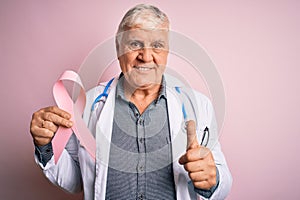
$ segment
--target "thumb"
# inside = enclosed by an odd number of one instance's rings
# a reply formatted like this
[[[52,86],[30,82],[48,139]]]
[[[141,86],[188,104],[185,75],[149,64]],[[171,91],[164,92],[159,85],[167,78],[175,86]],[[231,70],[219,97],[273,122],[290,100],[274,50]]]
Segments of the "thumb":
[[[187,150],[190,149],[196,148],[200,146],[197,140],[196,129],[196,125],[194,120],[190,120],[186,122],[187,138]]]

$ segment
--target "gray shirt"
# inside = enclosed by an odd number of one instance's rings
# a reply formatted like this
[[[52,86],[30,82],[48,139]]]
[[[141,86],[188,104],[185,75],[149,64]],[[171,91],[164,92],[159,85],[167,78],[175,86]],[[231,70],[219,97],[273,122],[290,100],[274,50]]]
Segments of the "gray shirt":
[[[141,115],[136,106],[125,98],[123,86],[124,77],[121,77],[117,85],[113,127],[111,142],[109,166],[108,171],[106,194],[106,199],[176,199],[176,194],[174,180],[173,176],[172,161],[171,143],[168,118],[166,91],[165,81],[163,78],[158,98],[151,103]]]

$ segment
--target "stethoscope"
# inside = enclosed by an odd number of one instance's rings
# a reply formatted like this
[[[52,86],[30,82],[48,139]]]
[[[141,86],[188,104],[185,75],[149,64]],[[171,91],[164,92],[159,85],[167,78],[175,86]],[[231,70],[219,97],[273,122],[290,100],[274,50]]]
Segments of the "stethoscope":
[[[106,100],[106,99],[108,96],[108,90],[114,79],[113,77],[107,84],[104,89],[102,93],[96,97],[96,98],[93,103],[91,107],[91,109],[92,113],[95,109],[95,105],[103,99],[101,98],[106,98],[102,100]]]
[[[182,105],[181,107],[183,115],[184,121],[186,123],[188,119],[188,115],[186,107],[186,101],[182,99],[184,99],[184,98],[188,100],[190,106],[191,106],[194,113],[194,119],[196,120],[197,118],[195,109],[192,103],[190,98],[189,98],[187,93],[181,90],[180,87],[176,86],[175,89],[177,93],[181,96]],[[104,103],[108,96],[108,90],[112,83],[114,79],[113,77],[107,84],[104,89],[103,92],[96,97],[91,107],[91,109],[92,113],[95,109],[95,105],[101,101],[101,99]],[[206,147],[208,143],[209,139],[209,128],[207,127],[204,128],[203,133],[200,145]],[[204,141],[205,139],[205,143]],[[183,97],[184,96],[186,97]],[[196,123],[197,125],[197,122]]]

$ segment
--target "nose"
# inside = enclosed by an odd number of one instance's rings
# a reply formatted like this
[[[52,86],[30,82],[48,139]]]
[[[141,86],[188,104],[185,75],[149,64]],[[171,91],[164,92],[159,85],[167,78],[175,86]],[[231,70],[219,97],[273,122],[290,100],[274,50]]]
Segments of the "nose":
[[[140,50],[139,55],[139,59],[146,63],[152,62],[153,60],[153,53],[151,48],[144,48]]]

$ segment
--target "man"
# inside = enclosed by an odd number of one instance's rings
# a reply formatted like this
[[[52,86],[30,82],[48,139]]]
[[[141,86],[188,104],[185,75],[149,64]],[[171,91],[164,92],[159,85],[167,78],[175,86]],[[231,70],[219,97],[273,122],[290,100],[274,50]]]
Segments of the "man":
[[[96,161],[91,158],[74,134],[70,138],[58,162],[55,165],[51,142],[59,126],[70,128],[74,122],[70,121],[70,114],[54,106],[41,109],[33,114],[30,130],[33,138],[36,150],[36,160],[49,180],[53,183],[70,192],[77,192],[83,189],[85,199],[198,199],[202,198],[213,199],[225,199],[231,187],[231,176],[217,138],[216,123],[212,106],[209,99],[194,90],[196,112],[201,116],[197,122],[190,120],[186,122],[186,141],[180,141],[178,146],[178,137],[184,117],[181,104],[174,88],[168,86],[168,81],[164,74],[167,60],[169,45],[168,41],[169,21],[166,15],[154,6],[141,4],[134,7],[127,12],[120,23],[116,37],[116,47],[122,74],[114,79],[104,106],[101,109],[100,102],[96,104],[96,111],[90,111],[95,97],[102,93],[107,83],[101,84],[87,93],[87,102],[83,118],[97,141],[97,156]],[[211,136],[208,142],[208,148],[198,143],[197,136],[198,127],[208,127]],[[176,156],[179,151],[182,155],[180,158]],[[184,152],[180,151],[184,146]]]

